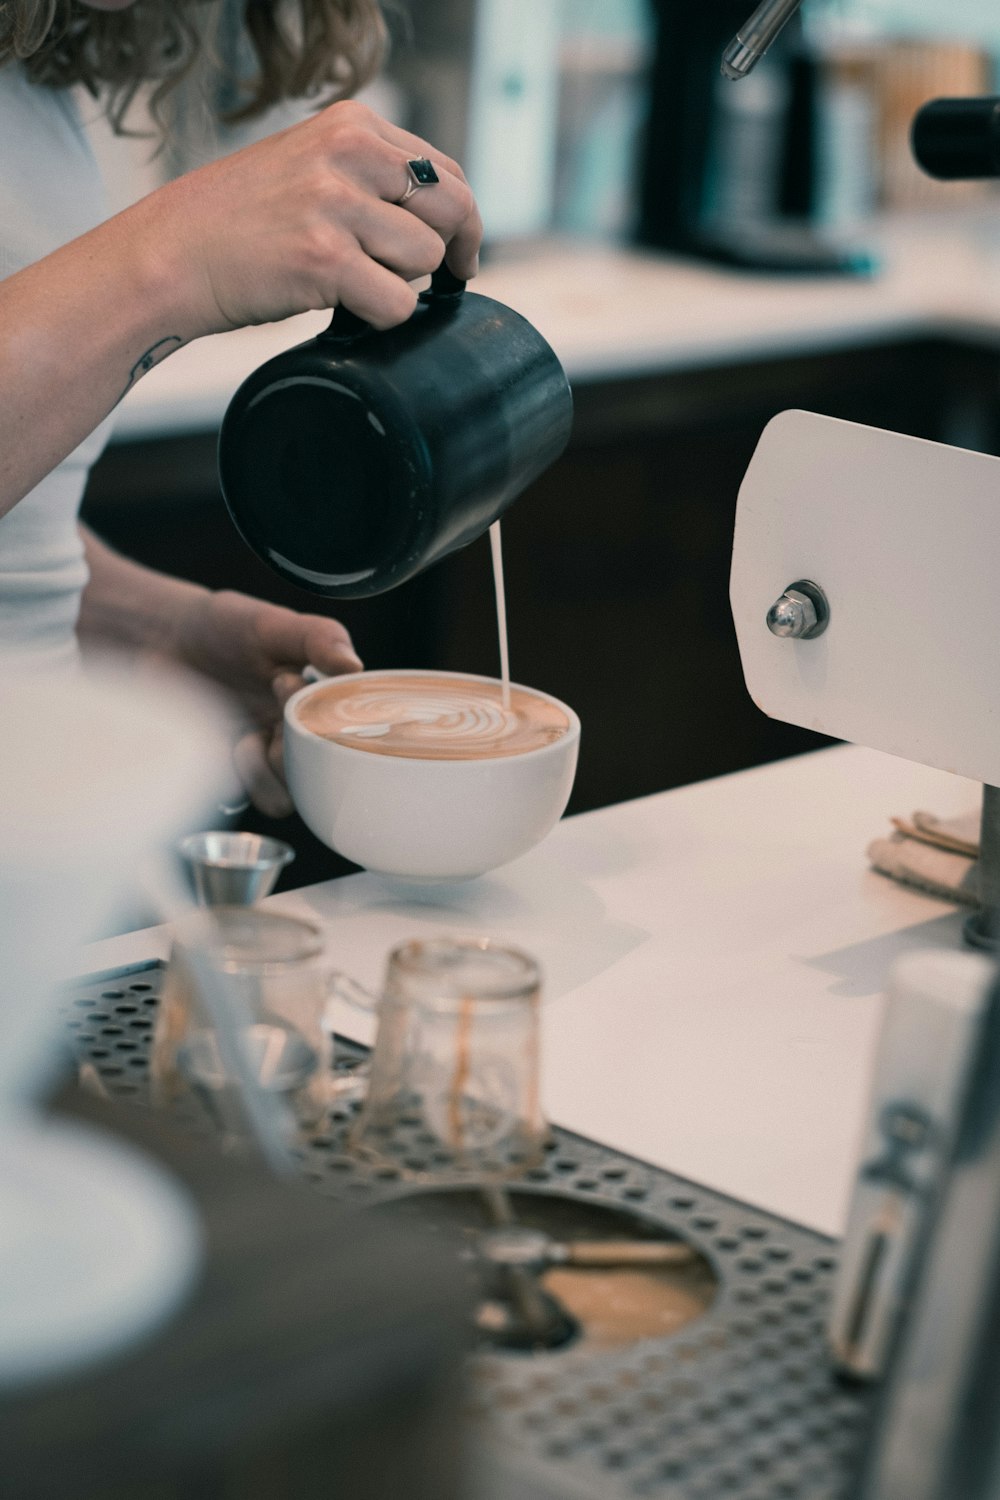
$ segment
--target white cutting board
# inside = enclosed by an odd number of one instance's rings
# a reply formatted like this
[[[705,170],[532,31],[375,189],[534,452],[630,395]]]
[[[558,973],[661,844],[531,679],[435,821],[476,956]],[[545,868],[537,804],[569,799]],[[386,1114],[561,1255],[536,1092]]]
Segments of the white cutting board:
[[[1000,459],[801,411],[786,411],[767,424],[739,493],[731,579],[731,602],[747,688],[755,703],[770,717],[995,785],[1000,784]],[[831,605],[826,633],[813,640],[778,639],[766,629],[767,610],[786,588],[801,578],[821,585]]]

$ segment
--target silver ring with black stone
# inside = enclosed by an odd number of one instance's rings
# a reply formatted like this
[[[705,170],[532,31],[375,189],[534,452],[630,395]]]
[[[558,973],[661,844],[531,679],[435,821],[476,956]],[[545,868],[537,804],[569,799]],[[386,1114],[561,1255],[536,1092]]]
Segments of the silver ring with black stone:
[[[405,205],[409,200],[420,188],[436,184],[440,181],[439,177],[431,161],[426,158],[410,159],[406,164],[410,180],[405,192],[396,202],[398,206]]]

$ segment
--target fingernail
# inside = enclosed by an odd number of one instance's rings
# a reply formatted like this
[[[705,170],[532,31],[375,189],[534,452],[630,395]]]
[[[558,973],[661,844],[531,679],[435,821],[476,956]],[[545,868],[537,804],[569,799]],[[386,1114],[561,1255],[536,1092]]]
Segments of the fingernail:
[[[362,671],[364,665],[359,656],[352,649],[346,648],[339,653],[339,659],[343,664],[345,670]]]

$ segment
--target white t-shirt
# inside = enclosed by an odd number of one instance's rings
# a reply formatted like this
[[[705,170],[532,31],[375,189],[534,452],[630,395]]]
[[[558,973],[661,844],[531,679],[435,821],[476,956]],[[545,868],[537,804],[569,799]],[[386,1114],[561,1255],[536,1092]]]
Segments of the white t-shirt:
[[[72,92],[31,85],[17,64],[0,67],[0,278],[6,277],[96,226],[108,215],[100,172],[83,131]],[[0,650],[28,650],[47,665],[70,664],[77,654],[75,630],[81,597],[88,576],[76,519],[88,472],[108,440],[110,417],[0,521]],[[64,358],[72,364],[74,351],[67,347]]]

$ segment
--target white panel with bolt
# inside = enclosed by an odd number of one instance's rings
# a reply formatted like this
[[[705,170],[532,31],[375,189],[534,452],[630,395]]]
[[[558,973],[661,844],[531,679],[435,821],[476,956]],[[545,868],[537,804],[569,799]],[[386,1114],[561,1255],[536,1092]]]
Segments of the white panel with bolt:
[[[789,410],[768,423],[739,492],[730,598],[748,690],[759,707],[771,717],[991,784],[1000,779],[1000,459],[804,412]],[[810,585],[820,590],[830,612],[826,628],[816,633],[796,592]]]

